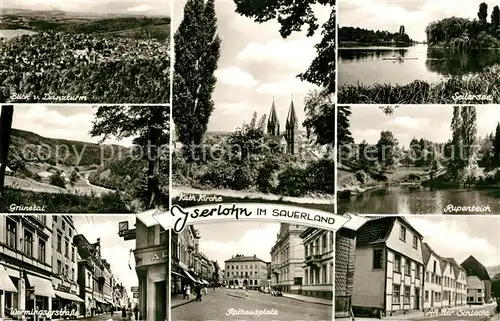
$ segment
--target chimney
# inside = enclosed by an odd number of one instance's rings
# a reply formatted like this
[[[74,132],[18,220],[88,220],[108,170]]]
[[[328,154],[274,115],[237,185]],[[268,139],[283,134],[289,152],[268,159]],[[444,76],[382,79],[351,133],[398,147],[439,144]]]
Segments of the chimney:
[[[256,258],[256,254],[254,254],[254,258]]]
[[[97,238],[97,239],[96,243],[100,243],[101,239],[102,238]]]

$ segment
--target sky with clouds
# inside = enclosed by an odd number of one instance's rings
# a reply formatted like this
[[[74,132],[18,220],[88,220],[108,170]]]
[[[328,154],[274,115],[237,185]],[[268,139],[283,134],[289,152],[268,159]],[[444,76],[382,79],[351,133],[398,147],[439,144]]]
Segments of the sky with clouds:
[[[251,19],[238,15],[235,11],[236,6],[233,1],[216,1],[216,11],[218,22],[218,33],[222,40],[219,67],[215,74],[218,80],[213,98],[215,102],[215,110],[212,115],[208,127],[208,131],[232,131],[251,120],[253,112],[257,112],[258,118],[269,113],[274,97],[278,116],[283,129],[292,95],[296,112],[300,122],[304,121],[303,102],[306,94],[313,86],[298,79],[296,75],[307,70],[312,60],[316,56],[314,45],[319,42],[318,36],[307,38],[304,32],[293,34],[287,39],[282,39],[279,33],[279,24],[274,21],[261,24],[256,23]],[[175,31],[182,20],[185,1],[180,0],[173,3],[172,25]],[[319,6],[314,8],[321,24],[328,18],[331,8]]]
[[[168,1],[148,0],[85,0],[81,1],[67,0],[0,0],[0,8],[10,8],[45,11],[52,10],[57,10],[78,13],[105,14],[147,15],[156,16],[167,16],[169,6]]]
[[[500,226],[500,217],[496,216],[420,216],[414,216],[406,217],[412,226],[424,236],[424,242],[427,242],[436,253],[443,257],[453,257],[460,264],[471,255],[473,256],[486,267],[500,265],[500,237],[498,233]]]
[[[54,105],[32,104],[16,105],[14,109],[13,124],[13,128],[32,132],[41,136],[51,138],[55,138],[93,143],[98,143],[102,137],[92,137],[89,135],[97,108],[92,107],[95,105]],[[118,141],[113,137],[111,137],[104,142],[106,144],[116,144],[124,146],[132,146],[132,138],[126,138]]]
[[[453,111],[453,106],[422,105],[406,106],[400,106],[396,108],[393,115],[387,115],[377,106],[372,106],[368,105],[362,106],[361,105],[351,107],[352,114],[350,118],[350,129],[356,143],[360,143],[364,140],[370,144],[376,144],[380,136],[381,131],[388,130],[392,132],[401,145],[408,147],[412,138],[423,138],[438,143],[446,143],[451,137],[451,131],[450,127]],[[500,122],[500,115],[498,106],[489,105],[476,107],[478,136],[483,137],[495,131],[498,122]]]
[[[135,263],[133,254],[131,255],[130,250],[135,250],[135,240],[125,241],[118,236],[118,223],[122,221],[128,221],[130,226],[134,226],[136,221],[135,215],[73,215],[73,219],[76,230],[78,234],[83,234],[90,243],[95,243],[99,237],[101,240],[101,257],[109,262],[114,276],[118,281],[127,287],[129,295],[131,286],[138,286],[138,279],[135,270]]]
[[[195,225],[195,228],[199,230],[201,238],[199,244],[199,251],[205,254],[211,260],[218,261],[220,267],[224,269],[224,261],[229,259],[237,254],[243,254],[247,256],[251,256],[255,255],[265,261],[270,263],[271,259],[270,251],[273,245],[275,244],[280,227],[280,223],[237,222],[219,222],[215,224],[203,224]]]
[[[406,33],[413,39],[419,41],[426,40],[425,29],[430,22],[454,16],[473,19],[477,17],[478,8],[481,2],[486,2],[488,5],[488,20],[489,22],[493,6],[500,4],[491,0],[487,1],[483,0],[461,0],[457,2],[446,0],[344,0],[338,4],[338,21],[340,26],[351,26],[374,30],[385,30],[398,33],[400,25],[404,25]]]

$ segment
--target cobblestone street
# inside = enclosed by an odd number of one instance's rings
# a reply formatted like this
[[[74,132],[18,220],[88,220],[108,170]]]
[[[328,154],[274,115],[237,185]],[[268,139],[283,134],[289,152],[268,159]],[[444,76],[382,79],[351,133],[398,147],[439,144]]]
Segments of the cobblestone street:
[[[203,297],[202,302],[192,302],[172,309],[172,321],[251,321],[255,320],[264,321],[329,321],[333,319],[333,315],[332,306],[320,304],[304,302],[289,298],[283,297],[276,297],[251,290],[249,297],[245,297],[245,291],[218,289],[215,291],[209,291],[207,295]],[[278,314],[272,315],[229,315],[230,309],[247,311],[264,310],[276,310]]]

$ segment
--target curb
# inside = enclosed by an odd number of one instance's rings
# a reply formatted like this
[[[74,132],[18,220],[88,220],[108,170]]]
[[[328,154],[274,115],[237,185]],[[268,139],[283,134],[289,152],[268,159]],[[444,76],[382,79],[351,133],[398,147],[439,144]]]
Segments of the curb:
[[[172,305],[171,308],[172,309],[185,305],[191,302],[195,301],[195,299],[188,299],[190,300],[185,300],[185,302],[182,302],[176,305]]]
[[[241,296],[228,293],[225,294],[232,297],[243,299],[247,297],[243,297]]]
[[[302,302],[308,303],[321,305],[328,306],[333,306],[333,301],[332,304],[319,302],[313,302],[305,300],[299,298],[291,297],[283,295],[282,297],[284,297],[295,300]]]

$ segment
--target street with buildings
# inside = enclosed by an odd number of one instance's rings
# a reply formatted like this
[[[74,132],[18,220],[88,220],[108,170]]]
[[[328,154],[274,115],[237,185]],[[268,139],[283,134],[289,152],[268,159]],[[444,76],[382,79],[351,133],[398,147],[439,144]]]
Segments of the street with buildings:
[[[331,320],[333,316],[333,284],[334,232],[278,222],[276,240],[262,245],[257,239],[253,246],[268,252],[271,260],[266,260],[253,253],[226,253],[228,250],[220,249],[225,257],[223,265],[218,261],[209,259],[199,250],[204,240],[199,230],[192,226],[187,227],[182,233],[172,235],[172,319],[177,321],[182,320],[198,321],[211,320],[234,320],[238,319],[253,320]],[[255,310],[265,311],[260,317],[247,315],[231,315],[230,309],[246,311]],[[195,293],[198,288],[207,288],[201,302],[195,300]],[[190,288],[190,294],[186,297],[186,287]],[[240,249],[247,252],[252,249]],[[269,313],[274,310],[277,315]],[[205,242],[215,242],[211,239]]]
[[[128,304],[129,299],[126,287],[118,281],[111,268],[110,262],[102,255],[100,238],[91,244],[87,238],[96,236],[79,234],[72,215],[1,215],[0,220],[0,319],[20,319],[19,312],[32,310],[53,312],[58,311],[72,312],[83,316],[101,318],[112,310]],[[60,319],[61,315],[53,314],[51,319]],[[96,224],[100,224],[96,217]]]
[[[442,251],[438,253],[429,242],[425,242],[424,237],[405,217],[392,216],[371,218],[350,234],[350,242],[337,243],[336,254],[336,316],[348,319],[355,317],[356,321],[373,318],[384,318],[398,320],[487,320],[496,305],[493,285],[497,282],[497,290],[500,283],[500,267],[496,266],[487,268],[472,254],[460,263],[454,258]],[[342,230],[337,233],[337,239],[345,236]],[[338,255],[343,252],[352,254],[346,256]],[[345,284],[343,291],[338,290]]]

